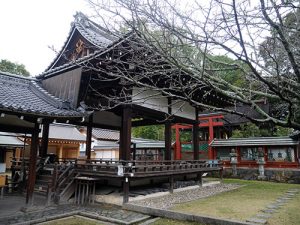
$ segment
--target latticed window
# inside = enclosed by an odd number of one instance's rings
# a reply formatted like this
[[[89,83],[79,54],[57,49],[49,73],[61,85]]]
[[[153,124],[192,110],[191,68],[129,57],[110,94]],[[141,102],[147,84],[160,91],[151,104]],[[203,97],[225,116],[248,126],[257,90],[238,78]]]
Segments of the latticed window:
[[[295,162],[295,158],[294,149],[293,147],[281,146],[278,146],[274,147],[269,147],[268,150],[268,161],[278,161]]]
[[[221,147],[223,148],[218,148],[217,151],[217,159],[222,160],[230,160],[230,156],[231,148],[227,147]]]
[[[240,152],[241,156],[241,160],[254,160],[258,159],[258,147],[241,147]]]

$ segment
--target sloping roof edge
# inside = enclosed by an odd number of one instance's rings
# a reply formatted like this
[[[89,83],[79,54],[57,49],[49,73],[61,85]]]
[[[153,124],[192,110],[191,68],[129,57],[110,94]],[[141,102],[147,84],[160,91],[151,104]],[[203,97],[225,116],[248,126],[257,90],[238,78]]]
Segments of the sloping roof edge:
[[[298,145],[300,141],[296,141],[289,137],[259,137],[255,138],[240,138],[220,139],[214,139],[209,145],[213,147],[228,147],[247,146],[277,146],[294,145]]]

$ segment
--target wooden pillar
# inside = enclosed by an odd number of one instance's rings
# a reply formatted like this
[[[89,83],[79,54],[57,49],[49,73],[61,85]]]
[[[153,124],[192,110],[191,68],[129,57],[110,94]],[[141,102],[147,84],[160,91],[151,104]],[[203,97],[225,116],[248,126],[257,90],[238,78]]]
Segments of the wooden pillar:
[[[33,203],[33,195],[36,178],[36,172],[37,154],[39,142],[39,124],[37,123],[35,123],[34,130],[32,134],[31,140],[30,157],[29,172],[28,176],[27,187],[26,204],[28,204],[32,205]]]
[[[193,133],[192,137],[193,141],[193,156],[194,160],[199,160],[199,137],[198,132],[199,134],[199,130],[198,127],[199,129],[198,123],[194,123],[196,124],[193,124]]]
[[[47,154],[48,147],[49,131],[49,123],[47,122],[43,124],[43,128],[41,144],[41,148],[39,152],[39,156],[42,158],[45,158]]]
[[[128,203],[129,199],[129,186],[130,188],[129,178],[127,177],[126,176],[123,182],[123,203]]]
[[[175,154],[175,158],[176,160],[180,160],[181,158],[181,148],[180,137],[180,133],[178,124],[175,124],[175,149],[176,147]]]
[[[165,152],[164,159],[167,160],[171,160],[171,123],[170,121],[166,121],[165,126]]]
[[[136,160],[136,143],[133,143],[133,160]]]
[[[58,159],[62,159],[63,157],[63,146],[62,142],[59,146]]]
[[[92,132],[93,126],[92,128],[93,122],[93,118],[92,114],[89,118],[89,122],[87,127],[86,140],[86,153],[87,159],[90,159],[91,157],[91,150],[92,136]]]
[[[209,139],[208,144],[210,144],[214,138],[213,125],[213,118],[209,118],[208,120],[209,130]],[[209,146],[208,149],[208,157],[209,159],[213,159],[213,150],[211,146]]]
[[[121,160],[130,160],[131,146],[131,124],[132,126],[131,119],[132,109],[128,107],[124,107],[126,108],[123,108],[122,117],[122,126],[120,132],[120,139],[119,158]]]
[[[15,158],[19,160],[21,159],[21,150],[22,152],[21,148],[16,148]]]
[[[199,111],[197,107],[195,107],[195,123],[193,125],[192,134],[193,150],[193,159],[195,160],[199,160],[199,119],[198,117]]]

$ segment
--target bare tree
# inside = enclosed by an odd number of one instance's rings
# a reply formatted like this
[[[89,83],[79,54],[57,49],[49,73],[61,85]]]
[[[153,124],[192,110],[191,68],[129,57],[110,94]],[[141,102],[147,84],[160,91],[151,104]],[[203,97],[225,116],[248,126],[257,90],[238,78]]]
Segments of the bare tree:
[[[238,114],[247,118],[253,122],[273,124],[291,128],[300,129],[300,58],[299,54],[300,16],[299,1],[267,0],[252,1],[248,0],[212,0],[208,1],[146,0],[87,0],[95,10],[97,18],[112,32],[123,37],[125,30],[127,44],[122,46],[122,54],[118,52],[106,62],[105,73],[110,75],[111,79],[120,79],[128,85],[133,84],[143,87],[161,91],[163,94],[187,101],[194,105],[204,108]],[[227,98],[236,104],[241,103],[250,106],[261,115],[260,119],[254,118],[244,112],[239,112],[236,107],[226,108],[217,106],[218,99],[204,101],[206,95],[215,94],[216,98]],[[266,112],[257,103],[257,99],[264,99],[270,102],[273,110]],[[243,81],[243,85],[236,84],[227,78],[233,73],[238,73]],[[224,60],[220,55],[227,56],[231,60]],[[198,92],[206,87],[210,88],[205,92]],[[126,74],[119,68],[126,67]],[[96,68],[104,72],[103,67]],[[126,55],[126,63],[123,56]],[[113,58],[114,64],[110,63]]]

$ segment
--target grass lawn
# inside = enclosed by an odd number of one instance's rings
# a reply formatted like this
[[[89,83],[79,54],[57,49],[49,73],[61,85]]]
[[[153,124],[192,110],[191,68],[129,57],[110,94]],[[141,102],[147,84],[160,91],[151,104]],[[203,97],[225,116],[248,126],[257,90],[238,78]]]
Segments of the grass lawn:
[[[193,201],[186,203],[180,204],[174,207],[173,210],[188,213],[205,215],[209,215],[221,218],[234,219],[241,220],[245,221],[245,220],[254,216],[261,210],[265,208],[269,204],[275,201],[276,198],[280,196],[289,189],[294,188],[300,188],[300,185],[287,184],[275,183],[271,182],[253,181],[248,181],[232,179],[224,179],[224,183],[237,183],[245,186],[234,190],[218,194],[214,196],[203,199]],[[300,201],[295,201],[293,206],[299,209]],[[296,212],[295,219],[300,224],[299,217],[295,208],[294,215]],[[286,206],[282,207],[282,209],[288,206],[293,202],[289,202]],[[279,224],[278,222],[273,224]],[[287,224],[286,222],[281,224]]]
[[[99,221],[87,218],[86,218],[79,216],[70,216],[72,217],[68,217],[60,219],[47,222],[41,224],[46,225],[84,225],[105,225],[105,223],[102,223]]]
[[[161,219],[160,219],[156,221],[153,223],[150,224],[153,225],[205,225],[203,224],[202,224],[194,222],[181,221],[168,219],[164,218],[163,218]]]

